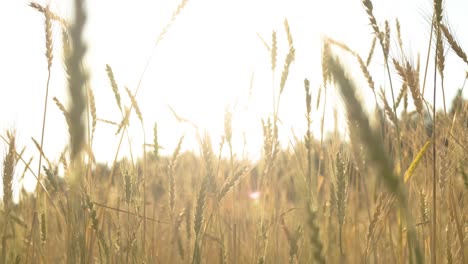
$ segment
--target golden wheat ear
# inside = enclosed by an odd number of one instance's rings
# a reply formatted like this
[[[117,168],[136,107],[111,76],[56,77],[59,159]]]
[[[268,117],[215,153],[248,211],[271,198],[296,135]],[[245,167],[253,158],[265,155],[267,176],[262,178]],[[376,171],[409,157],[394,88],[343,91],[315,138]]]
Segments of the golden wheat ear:
[[[9,212],[10,208],[13,203],[13,180],[14,172],[16,161],[16,139],[15,132],[7,131],[8,147],[8,151],[3,161],[3,172],[2,176],[3,182],[3,203],[5,210],[5,212]]]
[[[8,146],[8,151],[3,160],[3,172],[2,176],[3,180],[3,199],[4,221],[3,223],[4,227],[2,231],[3,240],[2,241],[2,249],[0,257],[0,261],[3,263],[7,263],[7,254],[9,246],[6,238],[9,234],[9,228],[11,220],[11,214],[13,207],[13,187],[14,171],[16,163],[16,136],[14,131],[7,132]]]
[[[458,57],[468,64],[468,59],[466,54],[459,43],[446,25],[442,24],[441,23],[440,27],[447,41],[452,49]]]

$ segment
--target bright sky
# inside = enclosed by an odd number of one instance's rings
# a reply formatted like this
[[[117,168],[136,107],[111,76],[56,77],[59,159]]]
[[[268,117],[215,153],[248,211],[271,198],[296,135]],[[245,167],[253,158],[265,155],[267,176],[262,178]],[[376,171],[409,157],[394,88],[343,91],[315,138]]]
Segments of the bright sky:
[[[163,153],[171,153],[180,137],[185,134],[183,149],[199,151],[194,130],[188,125],[177,123],[167,106],[172,107],[179,115],[192,121],[211,135],[214,149],[218,147],[220,137],[223,133],[223,117],[226,109],[232,109],[235,147],[237,154],[242,156],[244,132],[247,144],[247,157],[256,158],[260,155],[262,141],[261,118],[266,118],[272,111],[272,86],[269,54],[260,40],[257,33],[270,43],[272,30],[278,31],[279,53],[276,86],[279,80],[287,46],[283,23],[287,17],[296,47],[296,61],[292,66],[280,106],[281,132],[282,143],[286,146],[292,138],[291,130],[301,136],[305,128],[305,109],[303,79],[308,78],[311,82],[314,102],[321,82],[320,54],[321,35],[325,34],[345,43],[366,58],[372,40],[371,29],[364,9],[359,0],[300,1],[296,0],[190,0],[154,53],[137,98],[144,117],[148,144],[152,141],[153,122],[158,122],[160,143],[164,148]],[[95,93],[98,117],[119,122],[121,118],[105,70],[106,63],[112,66],[123,98],[128,102],[124,86],[134,91],[157,37],[180,1],[146,0],[122,1],[100,0],[87,2],[88,16],[86,35],[88,43],[87,66],[91,77],[90,84]],[[0,13],[0,66],[0,134],[9,128],[16,128],[19,148],[27,146],[26,159],[39,156],[30,138],[40,139],[47,70],[44,42],[44,16],[28,6],[29,1],[3,1]],[[432,0],[396,1],[373,0],[374,12],[380,25],[389,20],[394,34],[396,17],[400,20],[405,51],[415,59],[419,51],[424,59],[430,31],[429,21]],[[55,55],[52,70],[44,149],[47,156],[54,160],[69,140],[64,118],[51,99],[55,96],[66,104],[67,88],[63,72],[60,52],[61,32],[57,26],[54,30]],[[468,0],[445,0],[445,15],[463,48],[468,49],[468,33],[461,31],[468,23]],[[98,122],[93,150],[98,161],[112,161],[119,138],[114,136],[115,128]],[[446,63],[446,91],[449,102],[462,83],[467,67],[450,51]],[[142,138],[141,127],[134,114],[131,121],[130,133],[134,152],[141,153]],[[384,84],[383,60],[378,46],[370,70],[377,84]],[[67,18],[72,14],[70,0],[50,0],[51,11]],[[330,129],[333,125],[332,108],[337,105],[334,91],[329,89],[329,113],[326,124]],[[319,114],[314,112],[314,135],[319,136]],[[398,56],[393,38],[391,55]],[[365,84],[362,75],[357,72],[356,81]],[[249,91],[251,75],[254,74],[253,90]],[[426,87],[427,97],[432,91],[432,84]],[[123,154],[128,153],[128,142],[123,147]],[[363,96],[371,95],[366,85]],[[43,6],[48,1],[38,1]],[[5,153],[3,146],[0,156]]]

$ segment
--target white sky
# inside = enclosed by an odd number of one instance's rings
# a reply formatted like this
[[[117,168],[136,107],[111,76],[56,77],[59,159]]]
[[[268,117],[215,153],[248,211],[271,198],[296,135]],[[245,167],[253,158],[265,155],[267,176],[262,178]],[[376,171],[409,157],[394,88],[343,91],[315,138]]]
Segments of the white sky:
[[[176,122],[167,106],[171,106],[179,115],[192,121],[211,135],[216,150],[222,133],[225,108],[233,109],[233,121],[235,148],[242,154],[242,134],[246,132],[248,157],[257,158],[261,150],[262,135],[260,119],[268,116],[272,112],[270,58],[257,33],[270,43],[272,30],[278,31],[279,53],[275,85],[278,86],[287,46],[283,23],[286,17],[289,22],[296,47],[296,62],[292,65],[280,108],[281,136],[285,146],[292,139],[291,129],[301,136],[305,130],[303,78],[309,78],[315,101],[321,80],[320,55],[321,34],[325,34],[346,44],[366,58],[372,40],[371,29],[360,0],[299,1],[295,0],[189,0],[188,4],[173,24],[156,50],[145,76],[137,99],[142,110],[147,132],[147,141],[151,144],[154,121],[158,122],[160,143],[164,148],[163,153],[171,153],[181,135],[186,135],[183,148],[199,151],[194,131],[188,126]],[[95,93],[98,117],[119,122],[121,118],[105,71],[106,63],[112,66],[123,98],[128,103],[124,85],[134,91],[158,34],[169,20],[179,1],[147,0],[124,1],[120,0],[87,1],[88,15],[86,34],[88,43],[87,66],[91,77],[90,84]],[[47,69],[44,42],[44,16],[28,6],[29,1],[2,0],[0,14],[0,81],[0,134],[9,128],[16,128],[19,148],[27,145],[26,159],[34,155],[37,162],[38,154],[30,138],[40,139]],[[425,58],[430,28],[428,20],[432,4],[430,0],[396,1],[373,0],[374,12],[380,26],[389,18],[394,36],[396,16],[400,20],[406,53],[416,58],[418,52]],[[60,50],[60,32],[58,26],[54,30],[55,53],[50,90],[44,151],[53,160],[68,142],[68,134],[64,118],[51,99],[56,96],[66,105],[67,87],[63,74]],[[445,14],[463,48],[468,50],[468,33],[461,31],[468,23],[468,0],[445,0]],[[98,160],[105,162],[113,159],[118,139],[114,128],[98,122],[93,149]],[[446,64],[446,92],[449,103],[462,83],[467,67],[450,51]],[[381,50],[377,47],[370,69],[377,86],[385,84]],[[133,114],[130,129],[134,152],[140,153],[142,144],[141,127]],[[71,14],[71,0],[50,0],[51,10],[65,17]],[[329,88],[329,109],[337,105],[335,92]],[[252,95],[248,101],[251,73],[255,74]],[[314,129],[318,137],[319,113],[315,112]],[[330,129],[334,124],[331,113],[325,122]],[[365,84],[362,74],[356,73],[355,80]],[[427,98],[433,90],[429,80],[426,90]],[[369,96],[369,89],[365,86],[362,94]],[[398,55],[394,44],[391,55]],[[129,146],[124,143],[124,155]],[[349,66],[356,68],[354,60]],[[373,97],[369,97],[369,102],[373,105]],[[44,6],[47,1],[37,1]],[[428,70],[433,73],[433,65]],[[3,158],[4,148],[0,152]]]

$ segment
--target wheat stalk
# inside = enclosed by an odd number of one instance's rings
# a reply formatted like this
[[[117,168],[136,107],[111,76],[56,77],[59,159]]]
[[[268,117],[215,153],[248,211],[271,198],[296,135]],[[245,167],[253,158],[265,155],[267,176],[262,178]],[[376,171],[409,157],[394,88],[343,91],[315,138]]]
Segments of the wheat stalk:
[[[313,246],[313,257],[316,262],[322,264],[326,263],[325,257],[323,254],[323,244],[320,238],[320,227],[317,222],[317,212],[314,208],[313,210],[312,207],[308,206],[307,217],[307,224],[309,228],[310,232],[309,238],[312,246]]]
[[[195,243],[193,255],[192,260],[192,264],[199,264],[201,261],[201,247],[202,227],[204,220],[204,212],[206,204],[206,194],[209,180],[206,176],[202,181],[200,189],[198,193],[195,211],[194,228],[195,236]]]
[[[109,246],[108,246],[106,241],[104,235],[99,228],[99,222],[96,209],[95,208],[94,203],[92,202],[88,192],[86,190],[84,193],[83,191],[84,204],[87,210],[89,215],[89,219],[91,223],[91,226],[98,238],[99,243],[101,247],[102,247],[105,254],[107,261],[109,258]]]
[[[447,113],[446,104],[445,93],[444,84],[444,80],[445,60],[445,50],[444,43],[441,36],[440,35],[440,28],[439,26],[438,31],[436,43],[437,48],[436,46],[437,55],[436,53],[437,59],[437,67],[441,80],[441,84],[443,101],[444,113]]]
[[[45,16],[45,28],[46,50],[45,56],[46,55],[48,66],[48,73],[45,92],[44,102],[44,106],[42,124],[41,136],[40,145],[36,144],[41,151],[44,145],[45,130],[47,111],[49,87],[51,76],[51,69],[53,57],[52,30],[51,18],[52,16],[49,10],[48,6],[42,9]],[[34,214],[32,222],[33,221],[30,235],[30,239],[33,239],[33,234],[37,220],[37,213]],[[38,176],[37,181],[39,181],[41,177],[42,155],[40,155],[38,165],[38,170],[37,174]],[[34,211],[36,211],[37,203],[37,199],[35,199],[33,205]],[[30,6],[37,9],[41,6],[31,3]],[[35,192],[38,194],[39,186],[37,183]],[[26,261],[30,258],[28,253]],[[31,244],[34,244],[35,240],[33,240]],[[28,246],[27,252],[29,252],[29,244]]]
[[[85,125],[82,117],[86,107],[86,101],[84,97],[84,89],[87,78],[87,74],[82,69],[82,62],[87,49],[83,39],[84,26],[86,22],[86,15],[84,9],[84,1],[75,1],[74,15],[75,20],[70,29],[72,47],[73,47],[70,55],[66,61],[67,67],[71,73],[69,79],[69,93],[71,104],[69,109],[70,119],[70,131],[71,135],[70,140],[71,147],[70,152],[72,160],[76,159],[85,143]]]
[[[117,126],[118,128],[119,124],[113,121],[100,118],[97,118],[96,121],[97,121],[111,125],[116,126]]]
[[[368,119],[363,110],[361,104],[356,97],[356,90],[353,83],[346,75],[343,68],[335,59],[330,57],[329,63],[332,74],[339,87],[348,115],[349,119],[359,124],[357,128],[360,139],[366,149],[370,163],[374,165],[378,169],[378,173],[382,178],[386,184],[388,189],[397,197],[404,212],[409,227],[408,231],[409,249],[414,252],[417,263],[422,263],[423,259],[416,237],[412,223],[411,215],[409,211],[406,191],[400,178],[394,175],[391,163],[384,151],[382,142],[375,136],[370,127]]]
[[[432,113],[433,117],[433,121],[432,138],[433,142],[432,146],[433,156],[432,162],[433,178],[432,186],[433,202],[432,213],[431,244],[431,263],[435,264],[437,260],[436,249],[437,251],[437,229],[436,225],[437,217],[437,179],[436,150],[437,150],[436,143],[437,122],[436,115],[436,89],[437,73],[437,69],[434,69],[434,73],[433,106]],[[442,21],[442,0],[434,0],[434,18],[433,25],[435,29],[436,35],[436,55],[434,59],[438,69],[440,70],[443,63],[443,55],[441,35],[440,25]]]
[[[307,129],[306,133],[304,137],[304,143],[307,153],[307,174],[306,178],[308,183],[307,186],[312,186],[312,143],[311,122],[312,124],[311,115],[311,100],[310,83],[308,79],[305,79],[304,82],[305,91],[306,95],[306,113]],[[313,183],[316,185],[316,182]]]

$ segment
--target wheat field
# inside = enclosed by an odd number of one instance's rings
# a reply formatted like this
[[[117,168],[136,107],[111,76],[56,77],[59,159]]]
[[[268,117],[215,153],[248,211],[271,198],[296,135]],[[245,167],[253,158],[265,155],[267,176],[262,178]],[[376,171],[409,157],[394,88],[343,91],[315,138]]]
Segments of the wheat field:
[[[1,252],[0,263],[331,263],[468,263],[468,100],[463,97],[464,82],[455,98],[445,98],[444,75],[446,56],[454,57],[468,65],[466,53],[444,16],[444,2],[434,0],[431,12],[430,44],[417,58],[407,51],[400,33],[400,21],[380,21],[374,14],[372,0],[361,0],[361,4],[369,22],[369,41],[372,45],[367,54],[360,54],[351,47],[330,36],[322,36],[321,72],[316,73],[324,80],[318,93],[314,92],[309,80],[304,78],[302,103],[306,110],[302,121],[307,130],[303,135],[293,135],[288,148],[283,148],[279,138],[280,104],[296,55],[293,30],[286,19],[282,30],[287,38],[288,50],[278,48],[277,30],[262,40],[270,55],[270,66],[279,90],[264,97],[274,105],[272,113],[258,124],[263,132],[261,158],[257,161],[240,158],[234,151],[232,119],[235,112],[225,111],[224,134],[220,145],[213,145],[209,134],[198,133],[199,152],[182,151],[185,137],[180,138],[171,155],[162,155],[158,135],[161,124],[145,122],[139,103],[140,83],[135,89],[123,88],[118,82],[111,65],[104,65],[116,110],[121,118],[118,122],[98,117],[99,105],[88,82],[87,66],[83,61],[88,47],[82,32],[88,20],[83,1],[75,0],[73,21],[68,21],[48,7],[31,1],[29,6],[44,18],[45,53],[48,69],[45,102],[42,124],[42,138],[33,140],[39,166],[34,168],[17,141],[14,129],[1,132],[3,198],[0,209]],[[62,111],[70,140],[56,162],[44,153],[44,137],[48,103]],[[94,135],[99,122],[114,127],[118,147],[116,153],[109,153],[112,163],[105,165],[96,161],[93,152]],[[69,104],[65,105],[59,97],[48,98],[50,75],[57,49],[61,49],[68,85]],[[336,90],[346,118],[346,131],[339,131],[336,120],[327,120],[318,105],[326,103],[326,90]],[[140,131],[145,145],[131,147],[132,156],[118,159],[120,147],[125,144],[131,114],[138,119],[130,124]],[[21,187],[19,202],[13,202],[14,185],[26,173],[34,175],[37,184],[33,194]],[[369,68],[376,53],[383,55],[384,63],[381,67],[389,81],[385,86],[374,79]],[[156,40],[155,48],[163,41],[172,24],[182,13],[188,1],[182,0]],[[375,109],[370,113],[359,94],[364,89],[372,92]],[[351,60],[358,65],[358,75],[366,80],[365,87],[359,86],[347,63]],[[321,138],[315,137],[311,127],[312,118],[321,121]],[[433,95],[429,98],[423,97],[429,78],[433,80]],[[335,122],[335,131],[324,133],[324,122]],[[54,27],[60,28],[62,42],[53,41]],[[435,108],[435,99],[444,101],[441,109]],[[153,135],[145,133],[147,127],[153,127]],[[392,50],[398,50],[401,56],[394,56]],[[277,59],[284,52],[284,62]],[[468,71],[462,80],[468,79]],[[61,169],[64,177],[58,176]]]

